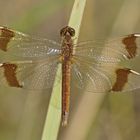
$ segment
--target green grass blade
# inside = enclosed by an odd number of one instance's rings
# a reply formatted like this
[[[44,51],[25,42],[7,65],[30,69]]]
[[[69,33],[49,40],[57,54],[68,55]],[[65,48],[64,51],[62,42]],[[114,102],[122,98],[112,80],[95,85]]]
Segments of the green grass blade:
[[[47,115],[46,121],[44,127],[42,138],[42,140],[56,140],[57,138],[58,133],[61,120],[61,81],[58,82],[60,83],[53,87],[53,90],[51,98]],[[71,15],[68,25],[74,28],[76,32],[76,37],[75,41],[77,42],[82,19],[85,6],[86,0],[75,0]],[[61,69],[61,65],[59,65],[56,76],[55,81],[55,83],[58,83],[57,80],[61,77],[62,77]],[[55,103],[55,108],[54,106]]]
[[[42,137],[42,140],[56,140],[57,138],[58,133],[61,120],[61,81],[60,81],[59,77],[61,74],[61,65],[59,65],[58,68],[56,75],[56,80],[55,78],[54,87],[52,93],[52,95],[50,101],[49,108],[48,110],[45,124]],[[55,85],[56,83],[60,83],[56,87]]]
[[[80,30],[80,28],[81,24],[84,11],[86,3],[86,0],[75,0],[75,1],[71,14],[70,19],[68,25],[75,29],[75,41],[74,39],[75,43],[77,42]]]

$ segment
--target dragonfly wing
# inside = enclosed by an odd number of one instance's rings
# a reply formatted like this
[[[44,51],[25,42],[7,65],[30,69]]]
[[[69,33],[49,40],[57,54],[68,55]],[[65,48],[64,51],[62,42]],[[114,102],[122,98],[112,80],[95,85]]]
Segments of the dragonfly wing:
[[[0,61],[7,60],[8,62],[9,57],[14,59],[15,60],[37,60],[45,58],[50,56],[57,55],[61,53],[60,48],[60,44],[57,43],[51,40],[45,39],[32,38],[32,37],[23,33],[16,31],[13,30],[5,27],[0,27],[0,53],[2,57],[1,56]]]
[[[140,88],[140,73],[137,72],[130,69],[126,68],[119,67],[111,64],[105,65],[93,65],[93,64],[88,62],[86,63],[80,61],[76,61],[73,65],[72,67],[72,71],[74,84],[75,85],[81,89],[85,89],[86,85],[87,86],[86,90],[93,93],[113,92],[124,92],[129,91]]]
[[[107,41],[91,41],[80,43],[74,47],[75,56],[80,57],[88,56],[89,58],[94,59],[94,62],[98,62],[103,63],[108,62],[106,63],[110,62],[114,63],[119,62],[125,60],[129,60],[134,58],[140,54],[140,34],[133,34],[125,36],[116,39],[112,39]]]
[[[47,59],[39,61],[18,61],[6,63],[1,63],[0,66],[0,86],[18,87],[19,88],[35,90],[36,89],[38,90],[43,89],[50,88],[53,86],[54,78],[57,68],[58,60],[59,59],[55,57],[53,58]]]

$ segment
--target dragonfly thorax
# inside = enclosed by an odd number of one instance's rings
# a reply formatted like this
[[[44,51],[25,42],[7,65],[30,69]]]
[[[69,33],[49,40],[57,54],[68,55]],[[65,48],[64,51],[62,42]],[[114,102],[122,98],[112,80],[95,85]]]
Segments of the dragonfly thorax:
[[[70,60],[72,56],[73,45],[73,41],[72,38],[75,34],[75,30],[72,28],[68,26],[67,26],[63,28],[62,28],[60,32],[62,45],[62,56],[63,60]]]
[[[64,44],[66,45],[62,46],[62,55],[63,59],[67,58],[65,59],[70,59],[72,56],[72,46],[69,44]]]

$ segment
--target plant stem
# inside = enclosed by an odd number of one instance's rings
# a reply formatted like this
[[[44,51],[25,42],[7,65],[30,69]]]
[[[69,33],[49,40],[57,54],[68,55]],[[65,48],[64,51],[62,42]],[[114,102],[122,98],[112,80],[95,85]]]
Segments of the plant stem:
[[[57,139],[58,131],[59,133],[59,128],[61,120],[61,98],[62,100],[61,93],[61,79],[59,82],[58,80],[61,76],[62,78],[61,67],[61,63],[58,67],[57,74],[56,72],[55,82],[53,82],[58,84],[56,86],[54,83],[54,85],[51,98],[50,101],[49,107],[46,120],[44,127],[42,138],[42,140],[55,140]],[[75,29],[76,34],[75,35],[76,38],[74,43],[76,43],[78,39],[80,28],[82,20],[84,10],[86,2],[86,0],[75,0],[68,25]],[[55,108],[54,106],[55,103]]]

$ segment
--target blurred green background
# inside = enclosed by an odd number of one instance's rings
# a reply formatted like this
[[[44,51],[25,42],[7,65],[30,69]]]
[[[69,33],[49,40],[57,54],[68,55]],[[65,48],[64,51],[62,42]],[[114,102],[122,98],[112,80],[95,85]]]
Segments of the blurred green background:
[[[60,129],[58,140],[131,140],[140,140],[140,100],[139,89],[132,94],[80,94],[77,89],[72,89],[72,97],[70,115],[69,123],[67,127]],[[40,91],[39,94],[35,91],[28,94],[28,91],[21,90],[13,88],[6,88],[0,87],[0,140],[40,140],[42,132],[50,94],[50,91]],[[59,30],[66,25],[67,25],[73,4],[74,1],[70,0],[19,0],[21,1],[11,0],[4,1],[0,0],[0,24],[35,36],[44,37],[54,40],[59,41]],[[140,15],[139,11],[140,7],[140,0],[135,0],[87,0],[87,4],[86,6],[80,33],[80,41],[99,39],[101,38],[107,39],[112,37],[116,37],[131,33],[140,32]],[[140,71],[138,58],[133,65],[134,70]]]

